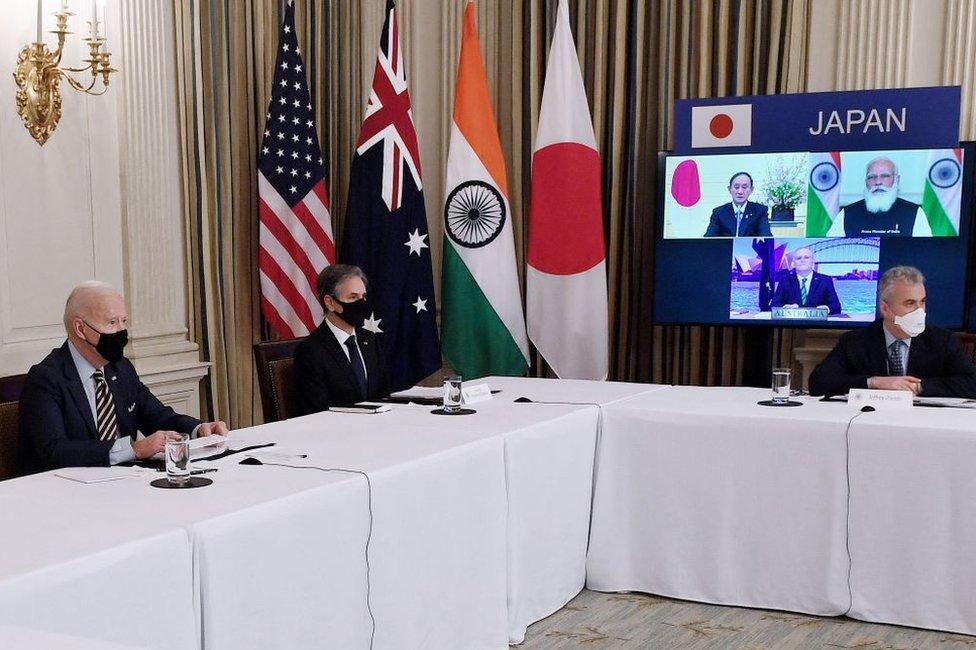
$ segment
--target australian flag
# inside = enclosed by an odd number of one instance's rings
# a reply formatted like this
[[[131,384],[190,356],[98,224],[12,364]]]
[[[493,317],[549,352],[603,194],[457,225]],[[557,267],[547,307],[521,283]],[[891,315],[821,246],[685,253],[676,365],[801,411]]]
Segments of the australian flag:
[[[441,367],[440,345],[437,331],[431,260],[419,152],[398,33],[397,13],[393,2],[389,0],[372,85],[351,169],[346,224],[340,258],[343,262],[360,266],[368,277],[367,297],[375,311],[363,326],[379,334],[386,353],[393,391],[408,388]]]

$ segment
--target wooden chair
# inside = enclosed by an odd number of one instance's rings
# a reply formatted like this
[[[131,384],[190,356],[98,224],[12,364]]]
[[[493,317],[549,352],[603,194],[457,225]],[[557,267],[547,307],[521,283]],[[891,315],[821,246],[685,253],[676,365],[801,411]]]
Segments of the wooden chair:
[[[19,399],[25,383],[26,375],[18,375],[0,378],[0,480],[11,478],[18,475],[17,453],[19,434]]]
[[[254,353],[265,422],[273,422],[293,417],[298,414],[293,374],[293,358],[295,347],[305,339],[300,338],[289,340],[259,343],[254,345]]]

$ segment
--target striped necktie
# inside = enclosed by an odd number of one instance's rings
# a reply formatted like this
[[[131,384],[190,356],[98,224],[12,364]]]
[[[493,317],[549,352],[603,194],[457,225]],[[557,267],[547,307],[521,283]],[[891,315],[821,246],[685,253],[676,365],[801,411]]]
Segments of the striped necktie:
[[[736,221],[736,229],[735,236],[740,236],[741,224],[743,215],[743,211],[740,209],[735,211]]]
[[[903,348],[905,345],[901,340],[895,340],[889,347],[889,374],[892,376],[904,376],[905,372],[903,360]]]
[[[96,370],[92,376],[95,382],[96,410],[96,422],[99,439],[103,441],[115,440],[118,436],[118,428],[114,403],[102,370]]]
[[[800,302],[801,306],[805,305],[807,298],[808,294],[808,290],[807,283],[809,278],[805,277],[801,279],[800,296]]]

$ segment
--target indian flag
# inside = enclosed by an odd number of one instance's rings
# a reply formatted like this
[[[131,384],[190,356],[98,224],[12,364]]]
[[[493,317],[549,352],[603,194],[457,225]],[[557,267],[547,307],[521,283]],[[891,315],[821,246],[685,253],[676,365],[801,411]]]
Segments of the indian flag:
[[[961,149],[939,149],[930,151],[929,168],[923,193],[922,206],[933,236],[957,236],[959,231],[963,153]]]
[[[528,346],[518,280],[505,165],[488,91],[488,86],[476,28],[474,3],[469,1],[465,10],[445,187],[443,264],[442,271],[442,352],[453,367],[465,377],[524,374],[528,365]]]
[[[834,219],[840,210],[840,178],[841,164],[839,152],[817,152],[810,154],[810,174],[808,190],[808,208],[806,232],[808,237],[826,237]]]

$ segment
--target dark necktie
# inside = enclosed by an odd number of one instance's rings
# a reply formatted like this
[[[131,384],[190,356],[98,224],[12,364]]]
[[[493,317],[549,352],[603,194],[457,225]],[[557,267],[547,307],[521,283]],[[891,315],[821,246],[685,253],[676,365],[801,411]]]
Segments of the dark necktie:
[[[904,376],[905,372],[903,360],[903,355],[902,351],[905,344],[899,340],[895,340],[889,347],[889,374],[892,376]]]
[[[367,386],[365,370],[356,342],[354,334],[346,339],[345,344],[349,353],[350,362],[360,390],[361,399],[367,398]]]
[[[118,436],[118,430],[114,403],[102,370],[96,370],[92,376],[95,382],[96,422],[99,439],[103,441],[115,440]]]
[[[807,284],[808,278],[804,277],[801,282],[800,297],[800,305],[803,306],[805,305],[807,299],[808,291]]]

